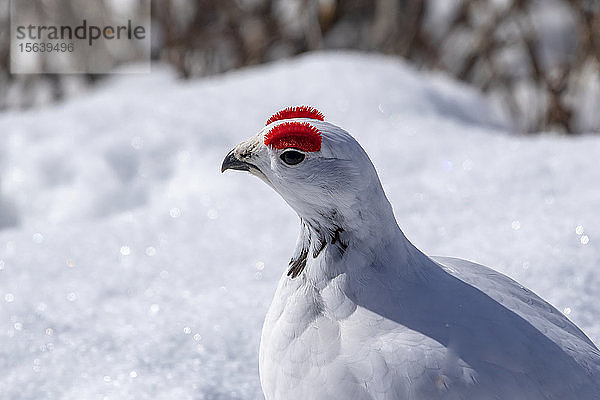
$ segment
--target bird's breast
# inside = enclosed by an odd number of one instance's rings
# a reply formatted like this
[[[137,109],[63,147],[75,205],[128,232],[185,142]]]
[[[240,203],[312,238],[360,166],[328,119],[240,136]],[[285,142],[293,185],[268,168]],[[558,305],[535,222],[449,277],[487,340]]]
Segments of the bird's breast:
[[[260,351],[260,367],[261,383],[267,398],[289,398],[289,393],[295,393],[299,395],[307,390],[307,383],[318,380],[319,369],[331,364],[340,356],[340,322],[328,315],[326,304],[319,290],[300,277],[293,279],[285,276],[281,280],[265,320],[262,333]]]
[[[373,341],[382,332],[397,329],[397,325],[374,313],[357,306],[348,295],[345,274],[340,274],[318,288],[302,276],[292,279],[286,276],[282,277],[264,323],[261,340],[259,361],[261,382],[266,399],[315,399],[326,398],[371,399],[365,383],[373,378],[372,362],[385,370],[385,361],[377,351]]]

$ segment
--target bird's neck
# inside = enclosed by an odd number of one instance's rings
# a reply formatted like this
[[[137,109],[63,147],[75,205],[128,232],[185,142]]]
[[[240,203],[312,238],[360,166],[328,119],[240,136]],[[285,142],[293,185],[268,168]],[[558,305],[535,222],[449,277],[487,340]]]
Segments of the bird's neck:
[[[301,276],[319,286],[342,274],[351,276],[363,273],[367,268],[379,268],[383,266],[396,276],[405,276],[407,280],[419,279],[421,265],[426,266],[430,260],[407,239],[396,222],[391,205],[380,188],[380,193],[374,191],[371,198],[367,199],[364,204],[369,204],[370,208],[365,208],[358,204],[356,208],[344,210],[343,218],[333,219],[319,219],[301,218],[301,230],[288,272],[288,277],[295,278]]]

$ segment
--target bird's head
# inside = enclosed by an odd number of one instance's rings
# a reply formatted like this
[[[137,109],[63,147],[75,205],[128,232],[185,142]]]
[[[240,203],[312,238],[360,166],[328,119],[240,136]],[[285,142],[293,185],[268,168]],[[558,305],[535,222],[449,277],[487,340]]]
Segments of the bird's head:
[[[331,228],[335,226],[347,230],[352,230],[376,216],[391,213],[391,208],[384,194],[376,172],[369,158],[357,141],[344,130],[326,121],[320,112],[310,107],[290,107],[275,114],[269,118],[265,127],[252,137],[236,146],[225,158],[222,165],[222,171],[230,169],[247,171],[260,178],[280,194],[301,218],[316,225]]]

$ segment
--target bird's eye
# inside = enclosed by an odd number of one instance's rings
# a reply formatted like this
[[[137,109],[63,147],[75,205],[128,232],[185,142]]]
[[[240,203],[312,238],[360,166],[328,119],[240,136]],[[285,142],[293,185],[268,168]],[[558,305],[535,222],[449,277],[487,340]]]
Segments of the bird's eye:
[[[306,155],[298,151],[292,150],[288,150],[281,154],[280,158],[287,164],[290,165],[296,165],[303,161]]]

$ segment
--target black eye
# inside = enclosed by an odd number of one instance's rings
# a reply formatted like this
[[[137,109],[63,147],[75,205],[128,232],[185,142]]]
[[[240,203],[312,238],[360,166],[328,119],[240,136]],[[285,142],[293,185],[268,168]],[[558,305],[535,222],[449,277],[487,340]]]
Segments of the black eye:
[[[296,165],[303,161],[306,155],[302,153],[294,150],[288,150],[281,154],[280,158],[287,164],[290,165]]]

